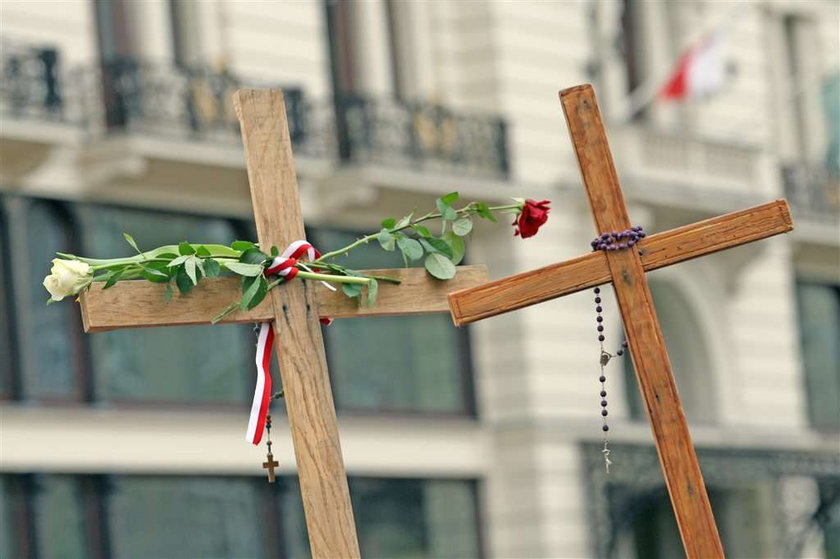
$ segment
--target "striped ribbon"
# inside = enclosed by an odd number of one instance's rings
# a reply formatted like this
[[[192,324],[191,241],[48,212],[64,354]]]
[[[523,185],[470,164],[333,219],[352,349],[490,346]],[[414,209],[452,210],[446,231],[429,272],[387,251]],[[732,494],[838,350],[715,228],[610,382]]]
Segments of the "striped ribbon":
[[[265,428],[266,418],[272,394],[272,381],[270,373],[270,363],[275,334],[271,322],[265,322],[260,324],[255,362],[257,370],[257,378],[246,435],[246,440],[255,445],[260,444]],[[314,260],[320,257],[320,253],[309,243],[304,240],[299,240],[290,244],[280,256],[276,257],[265,271],[265,275],[280,275],[288,282],[295,278],[298,272],[297,264],[308,270],[305,265],[297,261],[304,256],[310,260]],[[333,321],[328,318],[321,318],[320,322],[325,325],[329,325]],[[331,285],[322,281],[331,291],[336,289]]]

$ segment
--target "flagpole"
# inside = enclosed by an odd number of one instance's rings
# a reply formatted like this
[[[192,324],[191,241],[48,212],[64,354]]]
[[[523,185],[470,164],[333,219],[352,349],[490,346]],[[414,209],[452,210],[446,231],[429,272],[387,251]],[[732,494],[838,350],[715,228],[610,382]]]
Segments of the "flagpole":
[[[633,90],[626,98],[625,108],[618,120],[619,124],[626,124],[630,122],[635,114],[653,102],[666,79],[675,68],[671,66],[667,73],[657,74],[649,78]],[[726,30],[734,23],[748,5],[746,2],[738,2],[735,6],[720,18],[690,34],[687,45],[692,45],[704,38]]]

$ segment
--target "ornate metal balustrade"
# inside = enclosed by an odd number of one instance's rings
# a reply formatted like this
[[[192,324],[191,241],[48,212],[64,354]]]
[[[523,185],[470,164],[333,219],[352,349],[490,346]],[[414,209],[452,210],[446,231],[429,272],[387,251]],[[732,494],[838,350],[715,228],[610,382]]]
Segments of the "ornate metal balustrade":
[[[335,99],[338,151],[343,161],[376,163],[391,166],[462,173],[495,178],[506,178],[509,171],[505,122],[500,118],[459,114],[439,105],[375,99],[359,96],[343,96]]]
[[[66,105],[60,79],[60,62],[58,50],[52,47],[23,44],[5,40],[0,45],[0,115],[13,118],[30,118],[39,120],[60,121],[67,119]]]
[[[69,71],[61,70],[59,52],[54,48],[12,44],[4,41],[0,65],[0,114],[49,121],[71,122],[84,127],[90,137],[129,133],[190,141],[239,144],[238,122],[232,108],[232,93],[240,87],[278,87],[242,79],[228,70],[203,67],[182,67],[124,57]],[[343,162],[375,163],[395,167],[437,171],[500,179],[509,176],[506,123],[497,117],[463,115],[439,105],[376,99],[360,96],[343,96],[330,102],[312,103],[299,88],[284,88],[292,141],[298,154],[339,159]]]
[[[236,144],[240,142],[238,123],[232,104],[232,95],[239,87],[278,87],[274,85],[249,82],[224,69],[214,70],[204,67],[188,68],[142,61],[132,58],[123,58],[102,63],[96,70],[85,77],[85,88],[93,91],[92,99],[101,100],[97,127],[109,133],[131,132],[171,138]],[[319,117],[307,101],[300,88],[284,88],[291,138],[298,152],[318,145]]]
[[[775,523],[775,542],[770,542],[776,551],[786,557],[800,557],[805,542],[814,532],[840,520],[840,456],[829,453],[765,450],[743,450],[719,448],[698,448],[698,455],[707,487],[714,489],[743,488],[769,482],[773,488],[773,510],[769,513]],[[617,545],[621,535],[632,529],[634,522],[650,512],[652,504],[668,498],[654,447],[615,443],[611,445],[613,456],[621,456],[620,462],[614,459],[608,476],[604,475],[602,445],[583,444],[584,470],[587,474],[596,556],[601,557],[615,557],[619,553]]]
[[[836,176],[832,176],[827,169],[814,166],[809,166],[801,164],[784,165],[781,170],[785,189],[785,195],[792,205],[794,212],[805,218],[820,221],[835,222],[840,221],[840,182]]]

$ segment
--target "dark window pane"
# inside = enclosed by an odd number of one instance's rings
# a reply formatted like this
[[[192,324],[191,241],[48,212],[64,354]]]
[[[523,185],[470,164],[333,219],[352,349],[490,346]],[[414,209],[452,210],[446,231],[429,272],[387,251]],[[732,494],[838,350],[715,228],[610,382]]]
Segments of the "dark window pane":
[[[91,337],[97,395],[99,399],[125,401],[216,402],[240,402],[246,400],[254,381],[250,361],[253,356],[253,339],[248,326],[213,326],[153,328],[102,333]],[[123,230],[131,233],[142,250],[183,241],[229,244],[237,235],[230,222],[226,220],[121,209],[84,207],[80,212],[85,234],[85,253],[102,258],[128,256],[132,250],[122,238]]]
[[[800,283],[797,287],[802,354],[804,363],[809,415],[812,425],[819,427],[840,428],[840,290],[839,286]]]
[[[69,301],[46,306],[49,295],[40,284],[42,279],[49,274],[52,259],[56,257],[56,252],[66,252],[72,248],[71,243],[69,217],[56,206],[47,202],[33,201],[26,204],[24,233],[30,241],[26,251],[20,251],[19,258],[28,258],[27,275],[31,283],[22,292],[27,293],[26,306],[19,314],[22,328],[25,332],[25,345],[23,390],[26,397],[37,399],[66,398],[77,398],[81,397],[79,346],[73,342],[81,336],[79,330],[78,307]]]
[[[40,557],[53,558],[77,558],[90,556],[89,546],[86,537],[87,532],[85,524],[84,499],[79,486],[79,478],[68,476],[49,476],[37,477],[34,502],[35,522],[35,532],[37,536],[37,546]]]
[[[12,379],[15,357],[12,353],[13,349],[11,338],[13,330],[11,307],[11,292],[10,245],[8,234],[7,222],[3,206],[3,197],[0,195],[0,398],[9,398],[12,394]]]
[[[465,333],[456,329],[447,315],[436,315],[380,317],[339,320],[324,330],[337,404],[340,408],[353,410],[418,411],[437,413],[472,413],[472,396],[468,388],[468,353]],[[350,258],[338,260],[342,264],[359,269],[370,268],[401,267],[402,259],[394,253],[387,253],[377,246],[367,245],[354,250]],[[348,233],[318,230],[311,233],[315,243],[326,251],[341,247],[353,241],[355,237]]]
[[[261,532],[266,521],[260,513],[258,488],[264,490],[263,485],[257,485],[250,479],[193,478],[173,477],[123,477],[114,481],[110,504],[110,525],[113,558],[160,557],[178,557],[237,558],[266,556]]]
[[[362,554],[366,557],[379,558],[423,557],[436,558],[454,557],[465,558],[479,556],[477,525],[475,485],[470,481],[443,480],[377,479],[355,478],[350,480],[351,491]]]
[[[19,528],[15,512],[14,493],[12,485],[12,476],[3,474],[0,478],[0,557],[15,557],[20,555],[16,545],[17,534],[19,534]]]

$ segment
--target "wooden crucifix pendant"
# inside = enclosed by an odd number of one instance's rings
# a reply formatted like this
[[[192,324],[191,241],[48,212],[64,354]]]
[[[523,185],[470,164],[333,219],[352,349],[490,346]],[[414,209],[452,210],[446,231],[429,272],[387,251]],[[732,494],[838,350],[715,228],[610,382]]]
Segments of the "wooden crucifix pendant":
[[[267,461],[262,463],[262,467],[268,470],[268,482],[273,484],[276,480],[275,473],[275,468],[279,466],[279,462],[275,461],[272,453],[269,451],[267,454]]]

